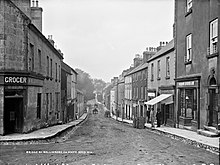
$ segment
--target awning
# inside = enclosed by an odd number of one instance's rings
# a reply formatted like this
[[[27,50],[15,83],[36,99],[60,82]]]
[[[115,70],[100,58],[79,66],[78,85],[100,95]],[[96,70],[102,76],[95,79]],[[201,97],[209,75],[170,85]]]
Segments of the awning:
[[[157,103],[162,101],[170,97],[171,96],[173,95],[171,94],[162,94],[158,96],[153,99],[146,102],[144,103],[148,105],[153,105],[157,104]]]

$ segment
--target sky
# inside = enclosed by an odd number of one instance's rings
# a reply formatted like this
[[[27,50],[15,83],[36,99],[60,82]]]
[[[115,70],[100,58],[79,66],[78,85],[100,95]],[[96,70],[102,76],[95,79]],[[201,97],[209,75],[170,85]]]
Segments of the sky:
[[[113,77],[117,77],[121,74],[123,70],[128,69],[133,63],[133,59],[137,53],[138,54],[142,55],[147,47],[155,47],[159,46],[160,41],[165,41],[169,42],[173,36],[174,10],[174,0],[64,0],[39,0],[39,6],[43,8],[43,33],[45,36],[52,35],[55,42],[56,48],[61,50],[64,55],[64,62],[74,69],[78,68],[88,73],[93,78],[101,79],[109,83]]]

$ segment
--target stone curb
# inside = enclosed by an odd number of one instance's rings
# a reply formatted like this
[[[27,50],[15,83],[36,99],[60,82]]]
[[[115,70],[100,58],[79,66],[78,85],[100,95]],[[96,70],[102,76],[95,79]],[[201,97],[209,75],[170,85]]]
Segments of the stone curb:
[[[207,144],[206,144],[193,140],[177,135],[167,132],[160,130],[150,128],[146,127],[147,129],[151,130],[156,133],[164,136],[169,137],[172,139],[174,139],[182,142],[186,144],[187,144],[200,148],[204,149],[208,151],[211,151],[218,155],[219,155],[219,148],[217,147],[211,146]]]
[[[146,129],[150,130],[158,134],[169,137],[172,139],[174,139],[193,146],[204,149],[208,151],[210,151],[218,155],[220,155],[219,153],[220,151],[218,147],[211,146],[197,141],[193,140],[177,135],[167,132],[153,128],[154,129],[145,126],[145,130]],[[112,119],[116,121],[121,123],[125,123],[131,126],[133,125],[124,121],[120,121],[115,119],[111,117],[111,119]]]
[[[43,141],[48,140],[48,141],[56,137],[57,136],[61,135],[62,133],[71,129],[77,126],[88,118],[88,113],[87,113],[85,118],[83,119],[78,119],[79,121],[78,123],[73,125],[69,125],[69,126],[56,132],[56,133],[43,137],[39,137],[38,139],[38,137],[34,138],[26,139],[12,140],[14,139],[8,140],[0,140],[0,144],[11,143],[26,142],[30,142],[41,141],[41,140]]]

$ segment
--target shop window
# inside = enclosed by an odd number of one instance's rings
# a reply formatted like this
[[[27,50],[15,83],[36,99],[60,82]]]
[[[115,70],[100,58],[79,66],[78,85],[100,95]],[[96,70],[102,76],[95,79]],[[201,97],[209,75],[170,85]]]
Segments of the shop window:
[[[194,120],[197,120],[197,93],[196,89],[181,89],[180,92],[180,114],[181,116],[186,118],[190,118]]]

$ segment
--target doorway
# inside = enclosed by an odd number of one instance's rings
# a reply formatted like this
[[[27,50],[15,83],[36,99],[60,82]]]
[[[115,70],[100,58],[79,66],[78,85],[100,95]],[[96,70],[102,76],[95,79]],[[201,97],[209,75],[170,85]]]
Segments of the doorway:
[[[218,103],[216,91],[215,89],[209,89],[209,113],[208,111],[209,115],[208,113],[209,119],[208,126],[212,126],[216,127],[218,124],[217,104]]]
[[[5,134],[18,133],[22,132],[23,120],[23,97],[19,97],[13,96],[15,97],[6,96],[4,102],[4,130]]]

